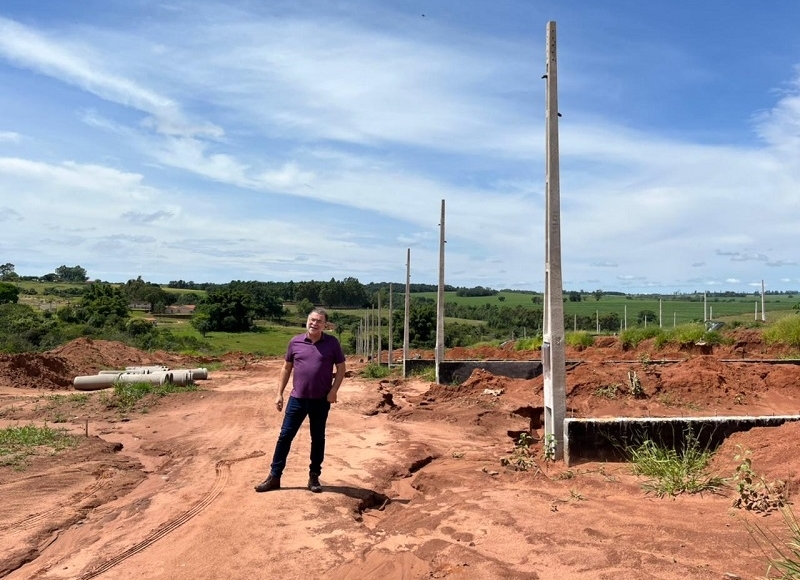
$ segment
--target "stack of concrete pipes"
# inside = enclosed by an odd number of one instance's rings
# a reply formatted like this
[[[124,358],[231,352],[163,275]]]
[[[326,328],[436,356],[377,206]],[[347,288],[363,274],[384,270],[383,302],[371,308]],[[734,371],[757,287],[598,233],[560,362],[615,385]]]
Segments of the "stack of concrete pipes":
[[[131,366],[121,370],[102,370],[96,375],[74,377],[73,385],[76,390],[91,391],[112,387],[117,383],[144,383],[161,385],[168,383],[179,385],[186,385],[196,380],[204,380],[208,378],[208,372],[206,368],[183,369],[170,369],[165,366]]]

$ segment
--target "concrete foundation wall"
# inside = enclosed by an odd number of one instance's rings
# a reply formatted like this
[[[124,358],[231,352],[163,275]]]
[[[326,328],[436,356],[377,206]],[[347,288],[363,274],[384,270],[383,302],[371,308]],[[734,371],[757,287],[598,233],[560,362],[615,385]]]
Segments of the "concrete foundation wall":
[[[467,380],[475,369],[482,369],[494,375],[520,379],[532,379],[542,374],[542,361],[517,361],[495,360],[454,361],[449,360],[440,362],[439,371],[439,379],[442,384],[460,384]],[[435,368],[435,360],[410,359],[405,362],[408,375],[428,369]],[[397,365],[403,365],[401,360]]]
[[[566,418],[564,424],[564,459],[567,466],[589,461],[625,461],[625,447],[636,446],[648,438],[660,446],[679,450],[684,448],[689,434],[696,438],[701,449],[715,450],[727,437],[736,432],[747,431],[755,427],[766,427],[779,426],[786,422],[800,420],[800,415],[779,416],[703,417],[594,419],[586,418]]]

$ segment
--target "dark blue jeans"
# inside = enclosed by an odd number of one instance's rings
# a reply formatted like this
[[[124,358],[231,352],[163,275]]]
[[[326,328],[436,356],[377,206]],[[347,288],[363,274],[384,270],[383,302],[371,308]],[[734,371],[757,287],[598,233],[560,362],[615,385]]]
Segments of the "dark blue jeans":
[[[327,419],[331,404],[324,398],[320,399],[300,399],[289,396],[285,409],[285,413],[280,433],[277,441],[271,466],[270,474],[274,477],[281,477],[293,440],[306,417],[308,417],[311,437],[311,446],[309,472],[320,475],[325,449],[325,433]]]

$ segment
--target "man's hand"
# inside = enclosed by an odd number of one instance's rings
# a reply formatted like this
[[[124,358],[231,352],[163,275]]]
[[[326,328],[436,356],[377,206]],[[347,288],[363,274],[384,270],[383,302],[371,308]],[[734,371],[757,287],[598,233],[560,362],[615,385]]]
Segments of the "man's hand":
[[[328,392],[327,397],[327,401],[332,404],[337,402],[337,398],[338,392],[337,390],[332,390]]]
[[[282,411],[283,407],[283,396],[279,394],[276,398],[275,401],[275,405],[278,412]]]

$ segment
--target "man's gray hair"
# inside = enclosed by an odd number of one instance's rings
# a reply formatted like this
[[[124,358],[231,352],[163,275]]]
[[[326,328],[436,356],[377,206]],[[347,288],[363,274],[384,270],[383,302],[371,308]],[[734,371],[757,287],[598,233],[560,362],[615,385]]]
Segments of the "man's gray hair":
[[[314,308],[309,314],[309,315],[315,313],[325,317],[325,322],[328,322],[329,316],[328,318],[328,314],[326,310],[322,308]]]

